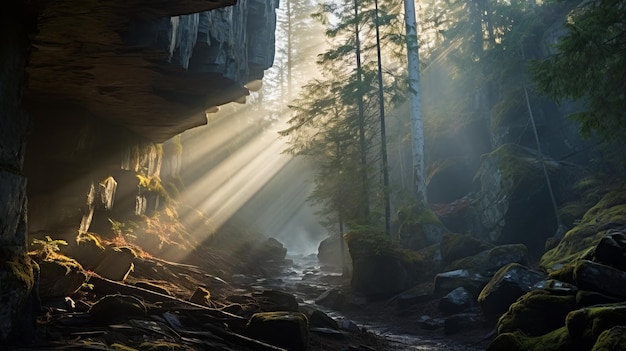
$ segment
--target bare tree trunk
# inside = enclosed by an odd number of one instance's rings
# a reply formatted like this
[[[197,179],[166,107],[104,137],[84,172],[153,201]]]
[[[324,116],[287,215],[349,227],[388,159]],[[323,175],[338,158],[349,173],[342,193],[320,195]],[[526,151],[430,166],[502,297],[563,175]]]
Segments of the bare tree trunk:
[[[293,93],[292,88],[292,68],[293,64],[292,49],[293,32],[292,23],[292,13],[291,0],[284,0],[286,3],[287,27],[287,89],[287,102],[291,101],[291,98]]]
[[[385,229],[387,235],[391,235],[391,215],[389,189],[389,181],[387,149],[385,117],[385,111],[383,85],[382,72],[382,65],[380,39],[379,20],[378,0],[375,0],[375,19],[376,41],[378,68],[378,87],[380,112],[381,134],[381,147],[382,161],[384,206],[385,214]]]
[[[354,0],[355,30],[355,40],[357,79],[358,90],[357,93],[358,116],[359,126],[359,139],[361,163],[360,173],[362,185],[361,186],[363,199],[362,202],[362,212],[363,220],[367,221],[369,216],[369,200],[367,174],[367,156],[365,132],[365,123],[364,108],[362,84],[362,74],[361,53],[360,40],[359,36],[360,32],[359,19],[359,13],[358,0]]]
[[[408,68],[408,78],[410,102],[410,111],[412,134],[414,193],[418,205],[423,206],[427,206],[427,200],[425,176],[424,145],[423,120],[421,102],[419,59],[417,28],[415,8],[413,0],[404,0],[407,48]]]

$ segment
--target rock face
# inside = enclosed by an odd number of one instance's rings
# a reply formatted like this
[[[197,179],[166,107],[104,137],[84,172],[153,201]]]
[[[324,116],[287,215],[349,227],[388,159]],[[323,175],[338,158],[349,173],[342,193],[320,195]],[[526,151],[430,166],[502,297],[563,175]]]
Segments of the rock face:
[[[18,0],[3,5],[0,16],[0,160],[0,243],[2,262],[9,262],[0,267],[0,293],[3,303],[0,309],[0,344],[4,345],[28,299],[34,284],[32,265],[24,253],[27,239],[27,190],[29,216],[36,219],[28,231],[65,227],[74,232],[80,227],[84,231],[98,221],[98,210],[111,212],[113,203],[120,211],[129,203],[135,204],[135,193],[124,193],[125,188],[133,188],[133,182],[119,182],[124,178],[134,179],[136,170],[124,167],[125,150],[152,142],[162,142],[187,129],[206,123],[205,111],[232,101],[244,102],[248,91],[244,84],[260,79],[273,60],[276,0],[154,1],[45,1],[29,2]],[[144,194],[140,209],[147,211],[158,206],[158,198]],[[20,269],[13,269],[10,262],[21,262]]]
[[[25,252],[27,230],[26,223],[26,179],[22,171],[25,153],[26,140],[30,121],[21,104],[21,98],[24,79],[24,67],[27,61],[28,51],[28,35],[35,29],[28,26],[32,23],[25,14],[25,10],[18,1],[9,3],[0,13],[0,76],[0,301],[0,344],[6,345],[13,328],[18,322],[18,316],[22,314],[30,292],[34,285],[34,273],[28,257]]]
[[[187,129],[206,123],[205,111],[210,108],[243,98],[249,92],[242,85],[260,78],[273,61],[276,1],[270,0],[252,0],[235,2],[231,0],[197,2],[163,2],[155,4],[141,1],[113,1],[104,5],[94,1],[76,3],[69,1],[57,1],[46,4],[38,20],[39,33],[33,40],[34,51],[28,65],[29,83],[26,101],[35,118],[66,118],[90,116],[127,128],[139,135],[156,142],[162,142]]]
[[[555,233],[556,224],[541,164],[537,154],[530,150],[514,144],[506,144],[493,151],[485,157],[478,174],[481,189],[477,196],[477,200],[474,209],[476,216],[473,232],[478,233],[485,233],[486,239],[499,244],[521,242],[528,247],[531,257],[543,253],[545,239]],[[559,163],[545,159],[545,163],[549,173],[553,175],[559,170]]]

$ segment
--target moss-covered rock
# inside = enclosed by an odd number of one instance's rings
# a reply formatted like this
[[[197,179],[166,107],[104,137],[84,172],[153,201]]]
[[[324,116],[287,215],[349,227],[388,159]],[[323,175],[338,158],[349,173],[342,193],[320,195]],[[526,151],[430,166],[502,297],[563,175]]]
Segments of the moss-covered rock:
[[[574,336],[585,349],[591,349],[602,332],[618,325],[626,325],[626,303],[619,303],[621,304],[601,305],[588,307],[573,311],[568,314],[566,318],[566,326],[570,335]]]
[[[65,256],[59,254],[50,256],[44,260],[39,262],[40,271],[39,292],[42,297],[49,297],[68,296],[77,292],[86,281],[87,277],[81,265],[74,260]]]
[[[576,300],[575,295],[570,294],[566,295],[555,295],[543,290],[535,290],[527,293],[510,306],[509,310],[501,316],[498,322],[498,334],[514,332],[519,330],[526,335],[531,336],[538,336],[546,334],[565,325],[565,319],[568,313],[576,308]]]
[[[481,166],[475,178],[480,182],[480,190],[477,194],[473,209],[478,215],[474,225],[473,232],[484,233],[486,239],[495,243],[509,243],[513,242],[525,244],[533,257],[543,253],[546,238],[554,233],[546,232],[545,228],[556,227],[556,223],[547,191],[541,159],[535,151],[515,144],[504,144],[482,158]],[[543,158],[543,162],[551,174],[557,173],[560,169],[558,162]]]
[[[599,336],[592,350],[590,351],[607,351],[622,350],[626,350],[626,326],[616,326],[602,332]]]
[[[516,263],[512,263],[499,269],[493,277],[480,293],[477,300],[480,307],[487,318],[495,321],[502,313],[506,312],[510,305],[523,295],[532,289],[533,285],[545,278],[541,272],[534,271],[527,267]]]
[[[258,339],[273,345],[296,351],[307,349],[309,336],[308,325],[308,321],[305,315],[299,312],[264,312],[254,314],[250,319],[245,329],[247,335],[256,339]]]
[[[448,233],[443,236],[440,245],[440,249],[443,262],[450,262],[474,255],[486,250],[493,248],[494,245],[476,238],[472,236],[453,233]]]
[[[548,276],[549,278],[571,284],[575,284],[574,272],[575,266],[574,264],[568,264],[560,268],[549,273]]]
[[[626,189],[622,188],[606,193],[598,203],[586,212],[578,225],[567,232],[564,237],[556,247],[546,252],[541,258],[540,265],[547,270],[554,270],[571,263],[577,259],[586,255],[599,243],[609,230],[613,228],[626,226]]]
[[[574,277],[576,285],[582,289],[599,292],[607,295],[626,299],[626,272],[601,264],[587,260],[579,260],[574,270]]]
[[[270,312],[287,311],[296,312],[299,310],[298,303],[295,296],[289,293],[280,290],[269,289],[258,292],[254,292],[253,296],[260,310],[264,312]]]
[[[465,269],[470,271],[479,273],[485,276],[492,276],[501,268],[511,263],[527,264],[528,258],[528,251],[525,245],[518,244],[505,245],[497,246],[474,255],[453,262],[446,267],[446,271],[450,271],[460,269]]]
[[[424,255],[415,251],[401,248],[394,243],[385,234],[369,231],[349,232],[346,237],[349,249],[353,262],[353,271],[351,285],[355,291],[374,298],[391,296],[418,284],[426,278],[431,276],[432,270]]]
[[[576,305],[579,307],[586,307],[595,305],[606,304],[612,304],[622,302],[622,299],[612,297],[593,291],[580,290],[576,292]]]
[[[127,319],[129,317],[135,316],[140,317],[145,316],[147,312],[147,308],[140,300],[133,296],[117,294],[118,295],[107,295],[99,300],[90,308],[89,312],[95,319],[108,322],[111,321],[118,321]]]
[[[450,232],[441,222],[435,213],[429,208],[422,208],[414,205],[403,208],[399,210],[398,215],[399,228],[398,232],[400,242],[403,247],[414,250],[418,250],[439,243],[444,235]]]
[[[582,351],[586,350],[571,337],[566,327],[562,327],[544,335],[532,337],[524,335],[522,332],[518,331],[511,333],[505,333],[498,335],[486,349],[488,351]]]

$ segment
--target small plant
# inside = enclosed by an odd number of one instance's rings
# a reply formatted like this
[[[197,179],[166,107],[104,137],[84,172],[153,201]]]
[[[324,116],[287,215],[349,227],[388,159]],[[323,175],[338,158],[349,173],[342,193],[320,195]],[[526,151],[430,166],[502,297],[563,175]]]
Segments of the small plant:
[[[44,240],[38,239],[33,239],[32,245],[40,245],[42,249],[38,250],[42,253],[42,256],[47,257],[60,251],[60,245],[68,246],[67,241],[58,239],[53,239],[49,236],[46,235]]]

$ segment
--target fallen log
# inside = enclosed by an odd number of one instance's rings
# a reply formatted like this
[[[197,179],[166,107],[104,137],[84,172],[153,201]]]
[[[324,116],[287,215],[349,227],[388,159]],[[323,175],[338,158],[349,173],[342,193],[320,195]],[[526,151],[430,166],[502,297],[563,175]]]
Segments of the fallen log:
[[[129,285],[115,281],[110,280],[99,276],[94,275],[89,278],[88,283],[92,285],[94,292],[106,295],[117,294],[129,295],[138,297],[150,303],[172,303],[201,310],[212,317],[218,319],[217,322],[223,322],[232,321],[239,324],[248,322],[246,318],[224,311],[195,303],[175,297],[145,289],[140,287]]]

